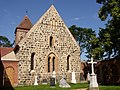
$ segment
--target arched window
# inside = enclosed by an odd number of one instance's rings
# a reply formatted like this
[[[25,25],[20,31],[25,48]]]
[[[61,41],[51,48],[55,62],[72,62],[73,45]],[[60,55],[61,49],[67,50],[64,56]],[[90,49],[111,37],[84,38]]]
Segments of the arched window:
[[[48,72],[50,72],[50,57],[48,57]]]
[[[53,38],[54,37],[50,36],[50,47],[54,46],[53,45]]]
[[[67,58],[67,70],[69,70],[69,64],[70,60],[69,62],[70,55],[68,55]]]
[[[35,53],[32,53],[31,56],[31,70],[34,70],[34,57]]]
[[[52,61],[53,63],[53,72],[55,69],[55,57],[54,56]]]

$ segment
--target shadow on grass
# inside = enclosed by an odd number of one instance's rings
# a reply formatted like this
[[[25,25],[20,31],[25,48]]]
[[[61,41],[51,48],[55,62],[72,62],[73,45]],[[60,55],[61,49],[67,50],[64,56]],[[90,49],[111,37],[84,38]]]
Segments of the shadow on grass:
[[[1,87],[0,90],[16,90],[12,87]]]

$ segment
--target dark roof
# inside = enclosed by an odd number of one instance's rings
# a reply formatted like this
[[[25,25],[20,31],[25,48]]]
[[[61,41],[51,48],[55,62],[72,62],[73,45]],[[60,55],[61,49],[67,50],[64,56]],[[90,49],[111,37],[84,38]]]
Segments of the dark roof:
[[[13,48],[9,47],[0,47],[0,56],[2,57],[9,53],[13,51]]]
[[[33,26],[30,20],[27,15],[23,18],[23,19],[21,23],[15,28],[18,29],[30,30],[32,27]],[[16,31],[15,30],[15,32],[16,32]]]

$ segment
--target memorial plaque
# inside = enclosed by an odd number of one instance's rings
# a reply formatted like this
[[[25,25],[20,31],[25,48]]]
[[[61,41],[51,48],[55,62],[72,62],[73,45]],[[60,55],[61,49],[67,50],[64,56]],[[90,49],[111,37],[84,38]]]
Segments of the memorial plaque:
[[[55,86],[55,78],[50,78],[50,86]]]

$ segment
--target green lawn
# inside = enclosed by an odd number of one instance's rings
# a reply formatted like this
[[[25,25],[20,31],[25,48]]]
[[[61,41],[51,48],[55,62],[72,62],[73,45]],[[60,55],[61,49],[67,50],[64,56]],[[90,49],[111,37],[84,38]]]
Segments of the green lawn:
[[[82,88],[87,88],[88,86],[88,84],[84,84],[86,83],[82,84],[70,84],[71,88],[60,88],[59,85],[57,85],[54,87],[50,87],[50,85],[46,85],[32,86],[20,87],[16,87],[15,90],[68,90]]]
[[[99,89],[102,90],[120,90],[120,86],[100,86]]]
[[[31,86],[27,86],[15,87],[14,89],[6,88],[2,89],[3,90],[73,90],[83,88],[87,88],[90,86],[86,83],[80,83],[76,84],[70,84],[71,86],[71,88],[60,88],[58,84],[54,87],[50,87],[50,85],[45,85]],[[101,86],[100,84],[99,89],[100,90],[120,90],[120,86]],[[0,90],[1,90],[1,89],[0,89]]]

